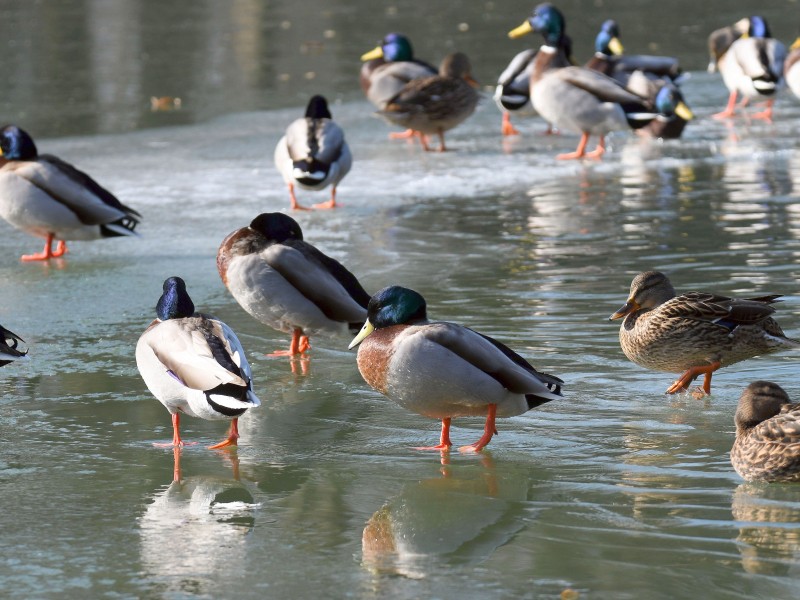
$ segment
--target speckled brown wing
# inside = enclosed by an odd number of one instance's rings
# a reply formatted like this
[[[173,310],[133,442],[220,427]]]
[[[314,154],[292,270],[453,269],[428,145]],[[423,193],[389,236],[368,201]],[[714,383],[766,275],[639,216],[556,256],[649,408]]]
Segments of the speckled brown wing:
[[[731,452],[731,460],[737,472],[747,480],[784,481],[800,480],[800,404],[786,404],[778,415],[759,424],[737,439]]]
[[[769,296],[751,299],[737,299],[704,292],[690,292],[676,297],[663,304],[659,309],[662,316],[669,318],[683,318],[708,321],[728,326],[757,324],[766,320],[776,311],[770,304],[776,301],[779,296]]]

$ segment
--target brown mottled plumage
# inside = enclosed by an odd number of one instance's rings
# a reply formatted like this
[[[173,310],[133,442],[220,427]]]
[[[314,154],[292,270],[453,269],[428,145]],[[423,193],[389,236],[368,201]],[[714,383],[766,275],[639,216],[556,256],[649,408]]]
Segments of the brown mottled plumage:
[[[390,122],[423,134],[420,138],[425,150],[429,149],[424,138],[425,134],[438,134],[441,143],[440,151],[446,150],[444,142],[444,132],[457,126],[473,113],[479,101],[479,94],[474,88],[475,83],[471,76],[471,68],[468,58],[462,53],[458,52],[447,55],[442,62],[438,75],[409,81],[378,113]]]
[[[744,480],[773,482],[800,481],[800,404],[791,404],[787,393],[779,385],[765,381],[757,381],[750,384],[741,395],[735,416],[736,430],[736,438],[730,454],[732,466]]]
[[[769,305],[779,300],[777,295],[746,299],[736,299],[705,292],[691,292],[676,296],[673,286],[663,273],[651,271],[638,274],[632,282],[629,297],[625,305],[609,317],[613,320],[624,317],[619,334],[622,349],[630,360],[646,368],[683,374],[666,392],[670,394],[686,390],[691,382],[701,374],[705,375],[703,392],[710,394],[711,374],[720,367],[785,348],[797,348],[800,342],[786,337],[777,322],[770,317],[776,309]]]

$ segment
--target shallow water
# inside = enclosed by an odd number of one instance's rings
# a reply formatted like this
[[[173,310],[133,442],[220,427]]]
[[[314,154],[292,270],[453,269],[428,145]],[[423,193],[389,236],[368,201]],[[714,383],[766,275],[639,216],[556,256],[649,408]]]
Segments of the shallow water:
[[[738,119],[729,125],[708,119],[726,100],[721,80],[704,72],[704,35],[687,36],[682,52],[698,46],[684,91],[697,117],[679,142],[658,143],[615,134],[603,163],[556,163],[554,153],[574,149],[575,136],[541,136],[541,120],[519,121],[522,137],[501,141],[498,112],[488,96],[474,117],[448,136],[449,154],[424,154],[410,143],[387,141],[388,126],[372,118],[354,83],[357,56],[397,23],[415,23],[399,2],[399,16],[374,16],[345,3],[311,19],[323,33],[327,19],[338,17],[336,55],[317,69],[335,92],[334,116],[347,132],[356,165],[340,187],[341,210],[295,214],[308,240],[347,265],[370,291],[397,282],[424,293],[431,317],[464,323],[509,344],[540,369],[565,379],[565,400],[498,423],[499,434],[482,456],[440,455],[410,449],[436,440],[439,424],[401,409],[364,385],[345,339],[312,339],[311,360],[301,363],[264,356],[289,340],[251,319],[232,299],[217,276],[214,258],[223,236],[265,211],[287,210],[288,196],[271,161],[273,145],[312,91],[308,82],[291,91],[266,76],[215,96],[226,56],[204,71],[197,49],[260,48],[257,32],[279,26],[289,4],[278,2],[250,38],[202,3],[173,22],[177,38],[162,43],[196,58],[191,89],[209,104],[171,113],[150,113],[140,105],[151,92],[97,108],[97,94],[53,108],[46,99],[28,100],[31,88],[3,97],[3,114],[38,134],[39,147],[83,167],[143,215],[142,238],[71,244],[67,259],[25,265],[16,258],[40,243],[0,222],[1,322],[29,342],[31,361],[3,367],[0,392],[0,589],[8,597],[209,598],[233,597],[556,598],[568,587],[589,598],[794,598],[800,566],[800,486],[744,484],[728,463],[735,405],[742,388],[755,379],[775,380],[797,399],[796,354],[764,356],[719,371],[708,399],[662,395],[674,376],[646,371],[624,359],[609,315],[624,302],[633,274],[652,267],[670,272],[676,287],[743,295],[786,294],[777,316],[789,335],[800,336],[798,286],[800,151],[800,103],[787,94],[778,101],[774,125]],[[239,450],[215,453],[204,448],[223,437],[224,424],[183,419],[183,434],[199,444],[183,449],[177,483],[173,451],[152,447],[171,436],[169,415],[144,387],[134,364],[135,341],[151,319],[164,277],[182,275],[198,308],[221,317],[237,332],[248,353],[262,407],[242,418]],[[419,25],[420,55],[437,56],[462,39],[445,27],[467,21],[472,43],[502,34],[476,69],[487,82],[518,47],[501,37],[528,13],[528,5],[514,1],[510,8],[479,11],[466,2]],[[133,2],[138,30],[114,29],[100,2],[64,3],[61,23],[95,22],[95,34],[159,49],[157,3]],[[290,72],[292,86],[309,68],[278,42],[250,68]],[[33,66],[51,64],[46,24],[20,17],[12,41],[40,31],[30,55]],[[64,59],[76,73],[102,73],[88,39],[78,37]],[[456,444],[473,442],[483,429],[480,419],[458,419],[451,433]],[[83,80],[50,81],[34,68],[32,81],[73,99]],[[704,32],[739,17],[711,19],[710,10],[696,22],[671,21]],[[631,15],[625,45],[643,47],[643,39]],[[42,11],[40,4],[19,2],[11,15]],[[569,29],[591,29],[598,20],[585,16]],[[120,60],[120,79],[138,62]],[[786,4],[766,3],[769,17]],[[270,97],[246,96],[248,85]],[[772,16],[775,30],[789,26]],[[166,66],[160,83],[173,80]],[[235,3],[254,11],[259,3]]]

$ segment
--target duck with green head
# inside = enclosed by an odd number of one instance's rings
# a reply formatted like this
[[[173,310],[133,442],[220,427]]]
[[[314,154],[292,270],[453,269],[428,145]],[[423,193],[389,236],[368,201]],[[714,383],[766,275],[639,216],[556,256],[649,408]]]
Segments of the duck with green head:
[[[43,252],[21,256],[24,261],[46,260],[63,256],[67,251],[66,240],[92,240],[108,237],[137,236],[134,230],[142,218],[138,212],[122,204],[117,198],[88,175],[63,160],[48,154],[39,154],[33,139],[26,131],[14,125],[8,125],[0,130],[0,215],[14,227],[31,235],[46,239]],[[51,248],[54,240],[58,241],[55,251]]]
[[[735,415],[736,436],[730,455],[731,462],[736,472],[747,481],[782,482],[800,482],[800,404],[791,402],[785,391],[775,383],[764,381],[757,381],[750,384],[741,395]]]
[[[152,321],[137,342],[135,355],[138,369],[147,387],[172,415],[173,439],[171,443],[158,445],[180,447],[185,444],[180,435],[180,415],[184,414],[208,420],[229,420],[231,424],[227,439],[208,447],[212,449],[238,445],[238,420],[247,410],[260,406],[260,401],[253,391],[252,374],[241,344],[233,331],[223,322],[209,315],[196,312],[194,304],[186,289],[186,283],[179,277],[170,277],[163,282],[163,292],[156,305],[156,319]]]
[[[449,432],[452,417],[485,416],[485,423],[483,436],[473,444],[462,447],[462,451],[481,451],[496,433],[495,418],[520,415],[549,401],[561,399],[562,380],[557,377],[539,372],[523,358],[505,345],[473,330],[453,323],[428,320],[425,300],[418,292],[398,286],[390,286],[379,291],[369,301],[366,323],[348,347],[358,346],[357,363],[361,375],[370,386],[411,411],[442,421],[440,444],[426,449],[449,450],[451,444]]]

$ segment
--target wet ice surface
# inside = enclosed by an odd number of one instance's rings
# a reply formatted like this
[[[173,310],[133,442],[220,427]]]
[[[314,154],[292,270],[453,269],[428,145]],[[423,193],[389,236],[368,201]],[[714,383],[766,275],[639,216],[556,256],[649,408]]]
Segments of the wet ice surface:
[[[798,570],[800,488],[743,484],[729,466],[734,408],[740,392],[752,379],[773,379],[797,399],[796,355],[760,357],[718,372],[712,398],[665,397],[672,375],[648,372],[625,360],[608,316],[624,302],[633,274],[654,267],[670,272],[676,287],[742,295],[787,294],[777,313],[788,334],[798,337],[796,182],[800,176],[800,105],[787,95],[778,102],[775,125],[738,120],[730,127],[707,118],[725,102],[719,79],[694,72],[685,91],[698,117],[679,142],[658,143],[615,134],[603,163],[559,163],[552,157],[578,143],[574,135],[543,137],[541,120],[521,121],[519,139],[499,139],[500,115],[488,98],[473,118],[447,137],[451,152],[425,154],[413,144],[386,140],[388,128],[360,100],[331,107],[350,143],[356,164],[340,187],[341,210],[294,214],[309,241],[347,265],[370,291],[398,282],[426,295],[430,317],[458,321],[502,340],[543,370],[565,379],[565,400],[498,423],[499,433],[483,457],[454,455],[444,467],[438,455],[409,449],[437,439],[438,423],[404,411],[363,384],[346,340],[312,339],[311,360],[302,364],[264,356],[289,341],[244,314],[222,285],[214,261],[219,241],[261,212],[287,210],[289,198],[271,159],[274,142],[302,108],[231,115],[196,125],[116,135],[37,140],[39,147],[77,164],[143,214],[142,238],[71,244],[66,260],[24,265],[16,259],[41,243],[0,223],[1,322],[29,342],[31,362],[4,367],[0,383],[1,587],[15,597],[81,594],[97,597],[303,597],[330,594],[359,597],[555,597],[568,586],[597,598],[741,597],[791,597]],[[197,308],[220,316],[237,332],[248,353],[262,407],[243,418],[238,452],[211,452],[204,447],[222,437],[224,424],[183,419],[184,436],[199,443],[182,451],[182,482],[173,482],[173,453],[151,446],[171,437],[169,415],[144,387],[134,363],[134,343],[152,318],[164,278],[183,276]],[[476,440],[482,428],[481,419],[458,419],[451,434],[456,445]]]

